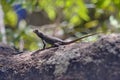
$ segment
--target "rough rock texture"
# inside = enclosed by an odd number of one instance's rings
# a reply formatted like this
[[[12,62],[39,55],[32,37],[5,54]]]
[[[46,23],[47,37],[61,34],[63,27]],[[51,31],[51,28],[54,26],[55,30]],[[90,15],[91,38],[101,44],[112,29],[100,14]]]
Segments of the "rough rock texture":
[[[64,46],[62,46],[54,48],[47,49],[42,51],[27,52],[20,54],[16,54],[18,55],[11,54],[11,56],[6,56],[2,54],[0,54],[0,80],[120,80],[120,34],[110,34],[112,35],[108,35],[104,36],[97,41],[93,43],[89,42],[84,42],[77,44],[76,43]]]

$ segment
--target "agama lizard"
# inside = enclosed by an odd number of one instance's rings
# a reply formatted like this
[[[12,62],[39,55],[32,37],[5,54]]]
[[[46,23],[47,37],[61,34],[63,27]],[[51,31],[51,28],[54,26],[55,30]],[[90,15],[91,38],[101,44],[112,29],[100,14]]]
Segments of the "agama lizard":
[[[46,45],[46,43],[48,43],[52,45],[52,47],[58,47],[60,45],[65,45],[73,43],[84,38],[97,34],[98,33],[94,33],[86,35],[72,41],[66,42],[58,38],[52,37],[45,35],[41,32],[40,32],[36,29],[37,30],[33,30],[33,31],[36,35],[42,39],[43,45],[44,43],[43,49],[45,49]]]

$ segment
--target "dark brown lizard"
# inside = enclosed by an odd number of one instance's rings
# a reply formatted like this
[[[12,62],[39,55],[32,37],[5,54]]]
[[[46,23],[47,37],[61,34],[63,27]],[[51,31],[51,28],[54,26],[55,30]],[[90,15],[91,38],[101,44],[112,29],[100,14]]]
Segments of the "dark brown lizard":
[[[52,45],[52,47],[57,47],[61,45],[65,45],[73,43],[84,38],[97,34],[98,33],[94,33],[86,35],[72,41],[66,42],[58,38],[52,37],[45,35],[41,32],[40,33],[37,29],[32,31],[38,36],[39,37],[40,37],[44,45],[43,48],[44,50],[46,46],[46,42],[47,43]]]

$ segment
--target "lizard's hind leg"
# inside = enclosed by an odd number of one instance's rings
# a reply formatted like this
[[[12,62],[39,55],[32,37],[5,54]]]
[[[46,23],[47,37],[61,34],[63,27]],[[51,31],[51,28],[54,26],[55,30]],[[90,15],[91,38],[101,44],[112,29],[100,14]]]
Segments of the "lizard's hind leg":
[[[57,47],[61,45],[63,43],[59,42],[56,42],[58,43],[54,43],[53,47]]]

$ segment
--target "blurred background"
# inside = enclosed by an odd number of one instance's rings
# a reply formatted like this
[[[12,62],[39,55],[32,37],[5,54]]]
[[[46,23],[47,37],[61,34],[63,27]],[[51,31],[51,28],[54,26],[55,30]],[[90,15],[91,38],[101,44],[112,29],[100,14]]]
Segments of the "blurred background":
[[[20,50],[35,50],[41,48],[42,48],[42,43],[41,43],[39,38],[32,32],[32,30],[37,28],[38,29],[46,34],[60,38],[64,40],[72,40],[83,35],[95,32],[111,33],[116,32],[114,33],[119,33],[120,31],[120,1],[118,0],[0,0],[0,42],[14,46]]]

